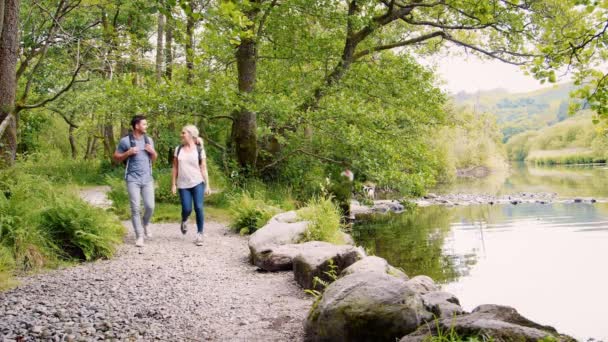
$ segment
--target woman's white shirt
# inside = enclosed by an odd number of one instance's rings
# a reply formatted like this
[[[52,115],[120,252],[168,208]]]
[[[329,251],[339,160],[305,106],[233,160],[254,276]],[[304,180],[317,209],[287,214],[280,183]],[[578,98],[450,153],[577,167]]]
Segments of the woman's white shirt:
[[[178,154],[179,145],[175,150],[174,156],[178,158],[178,173],[176,183],[177,188],[182,189],[189,189],[199,184],[204,181],[201,171],[199,163],[197,148],[195,147],[188,151],[186,151],[183,146]],[[204,148],[201,151],[201,158],[206,158]]]

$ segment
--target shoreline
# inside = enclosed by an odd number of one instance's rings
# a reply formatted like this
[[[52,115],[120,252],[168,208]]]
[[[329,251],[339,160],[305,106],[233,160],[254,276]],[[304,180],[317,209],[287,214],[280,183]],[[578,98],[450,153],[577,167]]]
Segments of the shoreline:
[[[431,193],[419,198],[410,199],[388,200],[374,200],[372,205],[365,205],[355,200],[351,201],[351,213],[355,215],[392,212],[397,213],[405,212],[404,202],[408,202],[419,207],[425,207],[437,205],[449,207],[479,205],[507,205],[530,204],[537,204],[546,205],[560,203],[583,204],[608,203],[608,198],[582,197],[560,197],[555,193],[549,193],[541,192],[535,193],[522,192],[514,194],[506,195],[471,194],[461,193],[439,195]]]

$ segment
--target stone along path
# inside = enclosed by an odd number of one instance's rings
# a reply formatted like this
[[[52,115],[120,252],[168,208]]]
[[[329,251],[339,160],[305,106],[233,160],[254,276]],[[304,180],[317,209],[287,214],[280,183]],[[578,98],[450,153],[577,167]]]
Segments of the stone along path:
[[[313,301],[295,283],[292,272],[276,273],[262,273],[248,263],[247,238],[231,233],[226,226],[215,222],[206,222],[203,247],[193,245],[195,230],[193,226],[183,238],[177,224],[152,224],[151,229],[153,236],[142,250],[133,246],[134,238],[130,224],[125,222],[129,232],[125,242],[113,259],[79,265],[19,279],[21,285],[14,289],[0,293],[0,341],[25,340],[83,341],[116,339],[121,340],[155,340],[272,341],[303,340],[303,323]],[[83,197],[101,198],[95,189],[89,189]]]

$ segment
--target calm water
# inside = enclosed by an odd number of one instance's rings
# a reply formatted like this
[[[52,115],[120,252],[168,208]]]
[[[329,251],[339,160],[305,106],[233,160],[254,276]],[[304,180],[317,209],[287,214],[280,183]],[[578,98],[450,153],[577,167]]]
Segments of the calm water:
[[[354,237],[369,251],[404,269],[408,275],[427,274],[443,285],[443,289],[456,295],[465,309],[470,310],[480,304],[491,303],[513,306],[525,316],[539,323],[552,325],[562,332],[583,340],[591,337],[608,341],[608,217],[608,204],[522,204],[496,206],[484,205],[448,208],[435,206],[417,209],[414,213],[363,218],[353,229]],[[462,180],[448,188],[437,189],[437,192],[457,192],[503,194],[519,192],[554,192],[563,197],[608,197],[608,170],[605,166],[535,168],[519,165],[513,167],[510,174],[496,175],[480,181]]]

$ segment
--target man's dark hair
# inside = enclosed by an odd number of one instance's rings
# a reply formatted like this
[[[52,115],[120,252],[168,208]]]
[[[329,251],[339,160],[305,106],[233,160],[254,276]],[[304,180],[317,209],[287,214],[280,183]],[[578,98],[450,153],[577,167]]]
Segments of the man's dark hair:
[[[133,117],[131,121],[131,126],[134,131],[136,125],[140,123],[140,121],[145,120],[146,120],[146,117],[143,115],[137,115]]]

